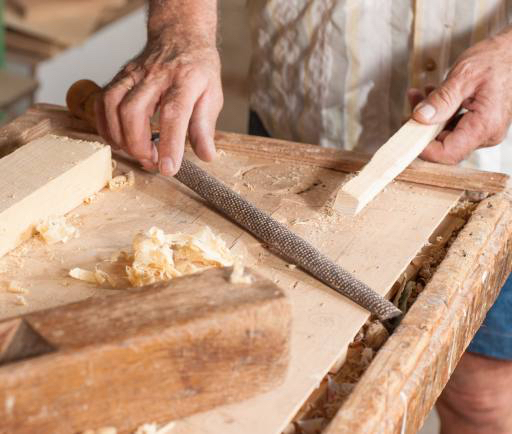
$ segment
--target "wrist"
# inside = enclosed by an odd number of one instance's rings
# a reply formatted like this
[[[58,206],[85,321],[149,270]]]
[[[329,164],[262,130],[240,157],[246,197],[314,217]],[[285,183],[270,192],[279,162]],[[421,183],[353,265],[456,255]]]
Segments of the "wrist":
[[[183,47],[192,48],[216,48],[217,44],[217,0],[155,0],[150,1],[148,23],[148,45],[172,46],[179,50]]]

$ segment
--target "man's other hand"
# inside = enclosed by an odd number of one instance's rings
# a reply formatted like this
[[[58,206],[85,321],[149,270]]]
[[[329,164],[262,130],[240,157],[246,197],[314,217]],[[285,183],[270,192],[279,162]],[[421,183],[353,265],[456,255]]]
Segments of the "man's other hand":
[[[436,140],[429,144],[420,157],[426,160],[447,164],[456,164],[468,157],[471,152],[478,148],[496,145],[503,141],[512,120],[512,30],[478,43],[461,55],[443,83],[436,90],[428,91],[425,100],[418,89],[409,89],[409,100],[414,108],[413,118],[420,122],[430,124],[445,122],[454,116],[461,107],[466,110],[453,129],[448,129],[440,133]]]

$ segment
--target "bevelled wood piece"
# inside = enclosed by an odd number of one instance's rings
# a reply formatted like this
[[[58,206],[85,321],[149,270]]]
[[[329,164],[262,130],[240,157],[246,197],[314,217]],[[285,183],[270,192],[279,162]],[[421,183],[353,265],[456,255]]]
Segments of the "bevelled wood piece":
[[[276,386],[285,376],[288,358],[291,315],[289,305],[282,291],[272,282],[251,273],[253,284],[230,284],[231,268],[210,270],[146,288],[122,291],[116,295],[95,298],[27,315],[16,323],[10,320],[0,324],[0,348],[2,339],[18,340],[18,347],[23,350],[22,340],[28,335],[12,336],[16,327],[30,327],[50,349],[39,356],[31,354],[31,359],[0,363],[0,416],[2,432],[32,433],[37,432],[66,433],[107,426],[114,426],[123,431],[149,421],[164,421],[177,418],[218,405],[243,399]],[[4,328],[13,332],[1,333]]]

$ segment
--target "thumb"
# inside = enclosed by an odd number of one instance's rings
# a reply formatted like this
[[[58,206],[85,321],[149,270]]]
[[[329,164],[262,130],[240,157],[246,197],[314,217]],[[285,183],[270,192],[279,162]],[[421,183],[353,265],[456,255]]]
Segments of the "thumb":
[[[419,122],[427,124],[435,124],[448,121],[458,110],[467,96],[463,93],[461,79],[455,75],[442,83],[440,87],[430,93],[426,99],[416,107],[412,115],[413,119]]]

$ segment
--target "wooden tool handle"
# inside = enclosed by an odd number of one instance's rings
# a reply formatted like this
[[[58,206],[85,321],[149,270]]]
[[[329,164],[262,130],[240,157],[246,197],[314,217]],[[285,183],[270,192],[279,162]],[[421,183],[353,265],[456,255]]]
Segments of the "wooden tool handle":
[[[91,80],[84,79],[76,82],[70,87],[67,93],[66,98],[67,107],[73,115],[89,123],[92,127],[96,128],[95,106],[97,98],[99,97],[102,91],[101,87]]]

